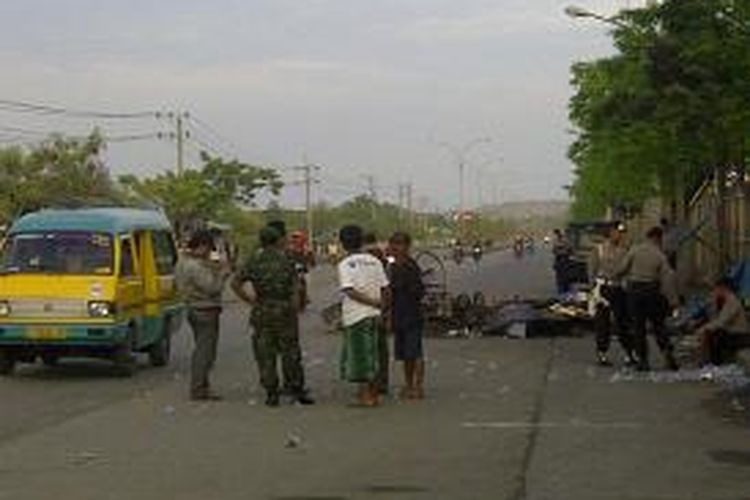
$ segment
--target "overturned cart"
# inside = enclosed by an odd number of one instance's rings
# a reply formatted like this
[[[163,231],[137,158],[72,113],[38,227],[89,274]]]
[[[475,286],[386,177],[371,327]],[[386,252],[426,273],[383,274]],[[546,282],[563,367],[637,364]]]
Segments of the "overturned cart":
[[[529,298],[515,297],[509,300],[488,299],[483,292],[453,294],[449,291],[447,270],[444,261],[436,252],[422,251],[415,256],[422,272],[426,292],[423,301],[423,310],[426,324],[425,334],[434,337],[458,337],[503,336],[519,338],[576,334],[591,328],[593,319],[590,313],[588,292],[581,291],[558,298]],[[336,302],[322,310],[322,317],[332,333],[340,330],[341,313],[340,302]]]
[[[454,295],[449,292],[447,271],[443,261],[435,252],[426,251],[417,254],[417,261],[423,271],[423,279],[426,289],[424,308],[427,335],[441,337],[503,336],[520,338],[577,334],[591,329],[593,320],[590,304],[590,293],[584,289],[561,297],[533,298],[512,297],[509,301],[486,297],[480,290],[472,294],[463,293]]]

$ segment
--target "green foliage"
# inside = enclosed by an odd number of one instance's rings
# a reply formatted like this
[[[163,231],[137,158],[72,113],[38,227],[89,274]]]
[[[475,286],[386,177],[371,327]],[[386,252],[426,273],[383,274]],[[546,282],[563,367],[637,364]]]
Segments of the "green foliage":
[[[275,170],[242,163],[236,160],[228,161],[203,153],[201,157],[204,163],[200,170],[187,170],[180,175],[170,172],[143,179],[131,175],[119,177],[120,182],[131,199],[153,203],[163,208],[172,221],[179,233],[209,221],[224,221],[228,218],[238,221],[238,210],[242,207],[252,206],[258,193],[264,190],[277,195],[283,187]]]
[[[572,82],[577,92],[570,102],[570,117],[577,137],[568,154],[576,166],[576,180],[572,188],[574,215],[580,218],[601,215],[607,207],[620,204],[637,205],[654,194],[677,201],[685,198],[710,169],[743,164],[750,121],[750,7],[750,1],[668,0],[657,6],[625,12],[619,18],[622,24],[613,33],[618,54],[594,62],[574,64]]]
[[[54,135],[39,145],[31,148],[15,146],[0,149],[0,222],[7,223],[24,213],[46,207],[68,207],[72,206],[120,203],[122,199],[112,181],[108,171],[100,161],[99,153],[104,149],[104,143],[100,134],[96,131],[83,140],[66,138],[60,135]]]

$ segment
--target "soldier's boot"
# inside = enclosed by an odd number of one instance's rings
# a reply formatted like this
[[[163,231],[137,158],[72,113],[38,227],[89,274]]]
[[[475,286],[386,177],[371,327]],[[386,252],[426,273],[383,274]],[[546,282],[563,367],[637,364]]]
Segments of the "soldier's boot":
[[[267,393],[267,397],[265,402],[266,406],[271,407],[276,407],[280,406],[280,396],[278,392],[276,391],[270,391]]]
[[[304,406],[314,405],[316,401],[312,398],[307,390],[303,389],[295,392],[293,396],[293,400],[294,402]]]
[[[664,351],[664,355],[665,365],[666,369],[670,371],[679,371],[679,365],[672,350]]]

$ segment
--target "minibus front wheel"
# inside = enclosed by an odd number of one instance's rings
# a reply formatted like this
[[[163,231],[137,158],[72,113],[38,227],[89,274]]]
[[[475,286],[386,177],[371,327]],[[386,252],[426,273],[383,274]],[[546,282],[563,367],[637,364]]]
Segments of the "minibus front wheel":
[[[10,375],[13,373],[16,363],[16,359],[12,352],[6,349],[2,349],[4,350],[0,350],[0,375]]]
[[[136,360],[133,351],[133,347],[135,336],[135,328],[132,324],[128,329],[128,334],[123,344],[117,347],[113,353],[112,360],[115,366],[116,374],[122,377],[130,377],[134,375],[136,371]]]

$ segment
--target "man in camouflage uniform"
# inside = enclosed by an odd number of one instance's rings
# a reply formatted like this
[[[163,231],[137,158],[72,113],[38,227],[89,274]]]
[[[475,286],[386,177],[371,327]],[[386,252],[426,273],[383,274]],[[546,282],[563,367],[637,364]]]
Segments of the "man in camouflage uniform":
[[[282,235],[272,227],[266,227],[260,232],[261,250],[251,258],[233,280],[232,286],[239,298],[252,305],[251,322],[254,329],[253,348],[260,375],[261,383],[267,393],[266,405],[271,406],[278,406],[280,401],[279,382],[276,358],[281,357],[285,388],[300,404],[314,404],[313,400],[307,395],[302,364],[297,314],[299,310],[298,277],[293,263],[284,253]],[[244,285],[249,282],[253,285],[254,295],[245,292]]]

